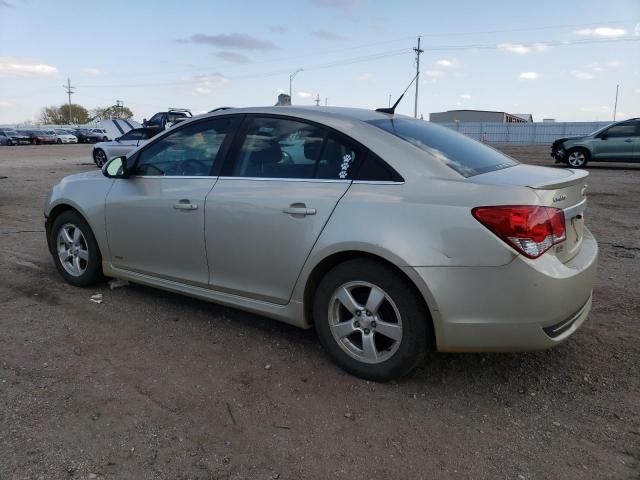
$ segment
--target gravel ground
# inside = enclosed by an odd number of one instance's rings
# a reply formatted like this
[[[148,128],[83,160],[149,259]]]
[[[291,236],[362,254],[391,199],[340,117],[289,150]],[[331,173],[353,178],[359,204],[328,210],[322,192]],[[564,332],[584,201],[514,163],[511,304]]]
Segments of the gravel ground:
[[[434,354],[410,377],[384,385],[366,382],[347,375],[329,362],[312,331],[304,331],[264,318],[136,285],[111,290],[106,283],[88,291],[66,285],[56,271],[46,248],[41,207],[49,188],[65,175],[90,169],[88,145],[0,148],[0,479],[116,478],[156,479],[325,479],[329,478],[406,479],[535,479],[640,479],[640,263],[640,215],[640,166],[592,166],[587,223],[601,243],[601,258],[592,314],[582,328],[563,345],[551,351],[513,354]],[[547,146],[500,147],[523,162],[550,164]],[[90,303],[90,295],[103,293],[103,304]]]

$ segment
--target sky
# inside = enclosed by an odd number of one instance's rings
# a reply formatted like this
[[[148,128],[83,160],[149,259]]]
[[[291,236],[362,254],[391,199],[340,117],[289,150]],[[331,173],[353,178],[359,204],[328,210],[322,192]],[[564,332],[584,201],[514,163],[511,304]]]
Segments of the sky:
[[[559,121],[612,121],[616,86],[620,85],[617,120],[640,115],[640,0],[556,0],[502,1],[324,0],[144,1],[0,0],[0,124],[36,121],[43,107],[67,102],[64,85],[69,77],[76,90],[71,100],[89,109],[112,105],[121,99],[139,121],[169,107],[186,107],[198,114],[221,106],[274,105],[279,93],[288,93],[290,74],[302,68],[292,81],[293,104],[312,105],[318,96],[322,105],[374,108],[388,106],[390,95],[395,101],[416,74],[415,47],[421,35],[421,47],[418,116],[451,109],[481,109],[533,114],[535,121],[553,117]],[[411,88],[396,111],[413,116],[415,91]]]

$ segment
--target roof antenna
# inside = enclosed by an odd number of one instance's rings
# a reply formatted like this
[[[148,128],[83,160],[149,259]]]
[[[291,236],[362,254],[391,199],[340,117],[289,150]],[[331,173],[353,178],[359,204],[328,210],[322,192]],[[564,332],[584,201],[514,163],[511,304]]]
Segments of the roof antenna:
[[[418,74],[416,74],[413,78],[412,80],[405,90],[397,100],[391,107],[387,108],[379,108],[375,110],[378,112],[391,114],[395,114],[395,110],[398,105],[404,96],[405,94],[414,82],[418,76]]]

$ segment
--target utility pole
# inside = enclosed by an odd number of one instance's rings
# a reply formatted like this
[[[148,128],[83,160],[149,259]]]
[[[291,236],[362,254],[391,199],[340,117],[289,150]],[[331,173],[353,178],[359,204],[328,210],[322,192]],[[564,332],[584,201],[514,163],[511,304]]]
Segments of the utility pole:
[[[118,118],[122,112],[123,106],[124,106],[124,102],[121,100],[116,100],[116,113],[115,111],[116,118]]]
[[[421,38],[419,35],[418,40],[417,48],[414,47],[413,49],[416,53],[416,74],[415,95],[414,114],[414,118],[417,118],[418,106],[419,85],[420,63],[420,55],[425,51],[420,48]]]
[[[303,71],[303,69],[301,68],[299,69],[298,69],[291,74],[289,78],[289,94],[291,105],[292,103],[292,83],[297,74]]]
[[[319,106],[320,104],[320,97],[318,93],[317,96],[315,100],[314,100],[316,104],[316,106]]]
[[[75,93],[74,91],[76,87],[72,87],[70,82],[70,78],[68,78],[67,81],[67,85],[63,85],[63,88],[66,92],[68,96],[68,120],[70,126],[72,122],[71,103],[71,95]]]
[[[619,88],[619,84],[617,84],[616,89],[615,101],[614,106],[613,120],[615,123],[616,119],[617,108],[618,98]]]
[[[326,107],[328,102],[328,97],[325,97],[325,102],[324,103]]]

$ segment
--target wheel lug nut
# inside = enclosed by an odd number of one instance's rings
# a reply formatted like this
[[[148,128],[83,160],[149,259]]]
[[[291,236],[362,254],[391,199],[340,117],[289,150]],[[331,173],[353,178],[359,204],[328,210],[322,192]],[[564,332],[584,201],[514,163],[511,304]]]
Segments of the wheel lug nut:
[[[371,312],[369,311],[367,311],[366,314],[367,316],[371,316]]]
[[[360,326],[360,323],[357,321],[354,322],[354,327],[357,328],[361,327]]]
[[[357,316],[361,316],[362,312],[358,310],[356,313]]]
[[[371,326],[372,328],[376,328],[377,325],[375,321],[373,321],[372,323],[371,321]]]
[[[366,328],[365,327],[364,332],[367,336],[370,332],[370,329]]]

